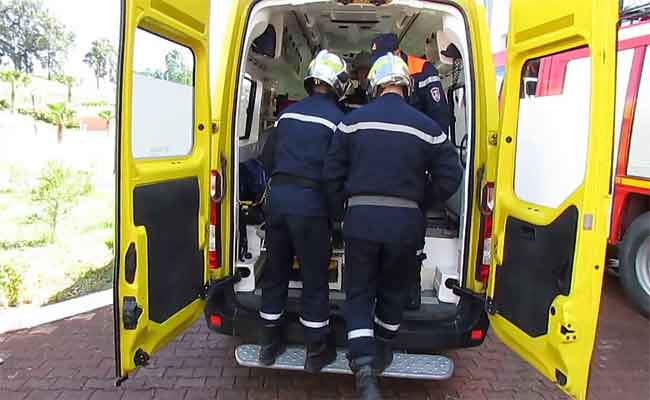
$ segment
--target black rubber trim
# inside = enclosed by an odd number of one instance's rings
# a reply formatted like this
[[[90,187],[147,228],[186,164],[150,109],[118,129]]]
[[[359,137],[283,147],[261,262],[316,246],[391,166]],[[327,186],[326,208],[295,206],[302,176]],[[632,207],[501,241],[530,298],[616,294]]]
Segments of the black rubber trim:
[[[509,216],[506,223],[503,264],[497,269],[494,302],[497,312],[532,337],[538,337],[547,333],[550,306],[557,295],[568,295],[570,291],[578,220],[578,209],[574,206],[570,206],[557,219],[547,226],[537,226]]]
[[[146,226],[148,265],[148,316],[151,321],[162,323],[196,299],[203,290],[204,280],[204,256],[198,245],[199,185],[197,176],[136,187],[133,194],[134,218],[135,226]]]
[[[126,12],[126,0],[122,0],[120,12],[120,30],[117,75],[116,106],[116,123],[114,168],[115,172],[115,192],[114,251],[113,309],[114,327],[115,372],[116,386],[118,386],[128,377],[121,375],[120,313],[119,295],[119,291],[120,273],[119,275],[121,256],[120,251],[121,245],[119,233],[121,229],[120,217],[121,181],[121,153],[122,107],[121,96],[123,88],[122,82],[124,73],[123,69],[125,46],[124,48]]]

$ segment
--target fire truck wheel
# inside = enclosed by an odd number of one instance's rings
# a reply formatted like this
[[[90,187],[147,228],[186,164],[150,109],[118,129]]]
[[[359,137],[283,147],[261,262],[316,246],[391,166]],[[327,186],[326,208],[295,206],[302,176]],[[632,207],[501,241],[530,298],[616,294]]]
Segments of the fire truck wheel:
[[[645,317],[650,317],[650,212],[646,212],[636,218],[628,228],[620,245],[619,250],[620,269],[619,273],[621,282],[627,297],[641,312]]]

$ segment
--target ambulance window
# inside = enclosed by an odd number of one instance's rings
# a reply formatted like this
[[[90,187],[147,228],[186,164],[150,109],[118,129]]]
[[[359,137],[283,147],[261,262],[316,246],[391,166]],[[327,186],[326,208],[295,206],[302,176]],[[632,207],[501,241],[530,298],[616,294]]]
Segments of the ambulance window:
[[[551,75],[560,78],[561,90],[543,94],[543,89],[547,83],[552,86],[553,82],[541,82],[539,73],[542,63],[551,59],[547,58],[529,60],[524,66],[521,77],[521,93],[519,104],[514,190],[517,196],[524,201],[549,207],[557,207],[579,187],[584,178],[586,165],[589,128],[591,81],[591,61],[588,55],[580,54],[575,57],[571,56]],[[554,65],[560,63],[548,63]]]
[[[646,51],[638,93],[636,108],[633,122],[629,153],[628,159],[627,174],[633,176],[645,178],[650,178],[650,160],[648,148],[650,150],[650,113],[647,112],[650,108],[650,49],[646,48]]]
[[[255,102],[257,83],[246,76],[243,81],[241,95],[239,99],[238,127],[239,131],[238,138],[244,140],[250,138],[252,125]]]
[[[133,157],[138,159],[172,157],[188,155],[191,151],[193,143],[194,107],[194,56],[191,49],[141,29],[137,29],[134,40],[133,63],[131,140]]]

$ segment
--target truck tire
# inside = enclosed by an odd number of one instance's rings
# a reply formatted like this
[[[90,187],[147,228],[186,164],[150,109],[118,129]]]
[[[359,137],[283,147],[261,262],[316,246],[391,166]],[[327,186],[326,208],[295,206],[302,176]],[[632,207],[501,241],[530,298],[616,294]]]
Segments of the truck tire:
[[[647,212],[637,217],[628,228],[619,247],[619,258],[620,262],[619,273],[620,279],[625,293],[627,297],[640,311],[646,318],[650,317],[650,212]]]

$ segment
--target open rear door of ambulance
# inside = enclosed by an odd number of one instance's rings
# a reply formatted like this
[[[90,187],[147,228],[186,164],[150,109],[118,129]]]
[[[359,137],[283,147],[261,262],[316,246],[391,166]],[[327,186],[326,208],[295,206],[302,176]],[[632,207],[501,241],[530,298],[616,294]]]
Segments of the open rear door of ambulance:
[[[511,5],[503,109],[499,139],[495,206],[493,224],[492,271],[489,282],[487,307],[493,329],[503,342],[575,399],[586,398],[591,357],[594,346],[603,276],[608,223],[615,88],[617,1],[588,0],[582,1],[551,0],[543,1],[512,0]],[[554,67],[566,73],[564,81],[553,80],[549,75],[554,72],[540,68],[544,57],[577,51],[579,57],[553,57],[564,62]],[[534,86],[554,82],[542,91]]]
[[[127,377],[129,372],[145,364],[151,355],[193,323],[202,314],[204,289],[207,279],[207,232],[209,220],[210,182],[210,113],[208,67],[208,30],[209,0],[124,0],[122,4],[121,35],[118,84],[116,173],[117,191],[116,257],[114,287],[116,374],[119,382]]]

